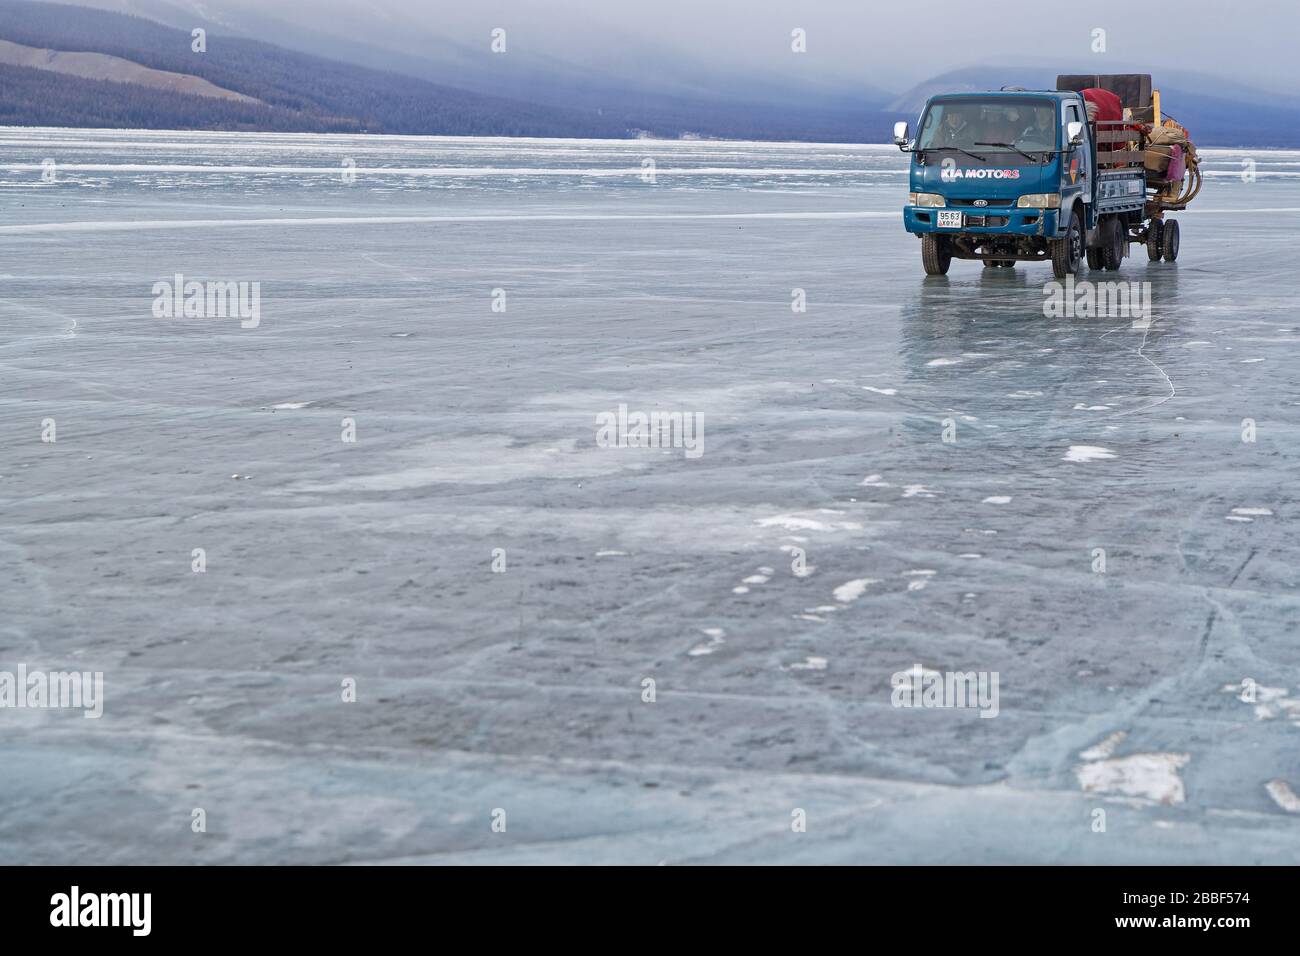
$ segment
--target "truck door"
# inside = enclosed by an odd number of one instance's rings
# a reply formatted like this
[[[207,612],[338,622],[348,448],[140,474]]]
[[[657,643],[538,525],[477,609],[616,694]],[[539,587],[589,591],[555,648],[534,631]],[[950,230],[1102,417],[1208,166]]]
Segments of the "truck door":
[[[1095,228],[1096,213],[1091,204],[1096,172],[1092,130],[1086,119],[1086,114],[1078,103],[1066,101],[1062,109],[1062,141],[1069,150],[1066,130],[1071,122],[1082,122],[1085,140],[1082,145],[1064,154],[1062,165],[1062,207],[1066,207],[1065,196],[1069,194],[1071,203],[1077,195],[1085,204],[1085,228]]]

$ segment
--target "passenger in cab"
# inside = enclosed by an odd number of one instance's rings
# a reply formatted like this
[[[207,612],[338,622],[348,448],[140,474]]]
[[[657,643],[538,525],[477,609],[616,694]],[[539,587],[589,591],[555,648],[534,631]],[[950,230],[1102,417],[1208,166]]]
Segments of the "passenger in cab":
[[[1051,107],[1036,107],[1033,111],[1031,122],[1020,134],[1018,143],[1022,148],[1031,149],[1052,150],[1055,146],[1055,129],[1056,125],[1054,111]]]

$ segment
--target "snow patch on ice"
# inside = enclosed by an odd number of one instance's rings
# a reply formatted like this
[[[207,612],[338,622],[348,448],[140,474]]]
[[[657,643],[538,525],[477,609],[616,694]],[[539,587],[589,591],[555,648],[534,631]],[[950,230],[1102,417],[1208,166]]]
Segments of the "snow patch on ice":
[[[922,590],[927,586],[931,577],[938,573],[932,569],[916,569],[903,572],[901,576],[913,578],[907,583],[907,590],[910,592]]]
[[[990,496],[983,499],[983,503],[996,504],[1004,504],[1008,503],[1012,500],[1012,496]]]
[[[1087,792],[1118,794],[1146,799],[1165,805],[1180,804],[1185,801],[1185,786],[1178,772],[1190,761],[1190,755],[1185,753],[1140,753],[1124,757],[1099,759],[1075,766],[1075,773],[1083,790]]]
[[[1127,736],[1127,731],[1122,730],[1113,733],[1091,747],[1083,751],[1079,755],[1083,760],[1092,761],[1111,757],[1117,747]]]
[[[797,512],[778,515],[762,519],[757,519],[756,523],[761,527],[779,527],[789,530],[831,531],[848,530],[860,530],[862,526],[859,522],[843,521],[834,521],[809,515],[839,515],[845,512],[829,509],[819,509],[815,512]]]
[[[833,595],[836,600],[842,603],[852,602],[861,596],[869,585],[879,583],[878,579],[865,578],[847,581],[833,590]]]
[[[1300,798],[1284,780],[1274,779],[1267,783],[1265,789],[1277,804],[1284,810],[1291,813],[1300,813]]]
[[[701,631],[710,639],[707,644],[696,645],[688,651],[688,656],[703,656],[712,654],[715,649],[725,643],[725,631],[721,628],[706,628]]]
[[[1062,460],[1074,462],[1084,462],[1116,458],[1115,453],[1111,450],[1100,446],[1080,445],[1071,445]]]

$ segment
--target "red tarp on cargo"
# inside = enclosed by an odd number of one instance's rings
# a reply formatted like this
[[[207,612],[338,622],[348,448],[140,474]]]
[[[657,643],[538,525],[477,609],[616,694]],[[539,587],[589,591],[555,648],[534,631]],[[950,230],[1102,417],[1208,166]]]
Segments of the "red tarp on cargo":
[[[1100,121],[1117,121],[1123,119],[1123,107],[1121,99],[1115,93],[1099,88],[1088,88],[1081,91],[1082,96],[1096,107],[1096,119]]]

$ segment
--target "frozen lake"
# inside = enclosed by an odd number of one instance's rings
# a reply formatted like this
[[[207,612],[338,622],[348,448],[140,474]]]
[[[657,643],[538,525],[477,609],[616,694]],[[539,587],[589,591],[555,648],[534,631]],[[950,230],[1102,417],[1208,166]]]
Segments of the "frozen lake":
[[[0,129],[0,669],[103,671],[104,716],[88,721],[74,709],[0,709],[0,863],[535,862],[1294,863],[1300,856],[1300,511],[1300,278],[1290,258],[1300,220],[1300,152],[1206,150],[1206,188],[1185,214],[1178,263],[1150,263],[1142,250],[1105,278],[1151,283],[1152,320],[1044,316],[1045,265],[996,270],[956,261],[948,277],[924,278],[918,242],[901,229],[907,167],[894,147],[711,142],[486,140]],[[996,718],[973,708],[894,707],[897,676],[912,669],[997,675]],[[156,283],[258,282],[258,317],[155,318]],[[698,449],[606,447],[596,420],[619,410],[680,413],[700,427]]]

